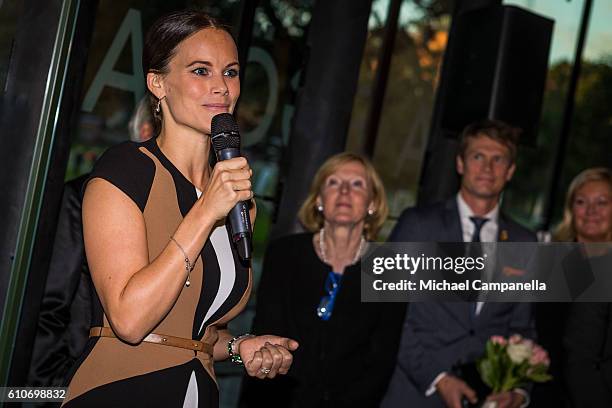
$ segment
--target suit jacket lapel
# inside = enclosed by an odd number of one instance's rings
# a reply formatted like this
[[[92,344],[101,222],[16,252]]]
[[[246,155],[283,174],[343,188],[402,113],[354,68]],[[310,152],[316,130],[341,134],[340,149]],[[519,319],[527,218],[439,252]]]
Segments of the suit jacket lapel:
[[[498,237],[497,242],[511,241],[510,230],[508,223],[505,216],[500,211],[498,219]]]
[[[445,239],[448,242],[463,242],[463,234],[456,196],[452,196],[445,203],[443,216]],[[449,314],[455,316],[455,321],[459,323],[466,328],[470,328],[472,324],[472,304],[469,302],[452,302],[443,304]]]
[[[446,201],[443,217],[444,221],[445,231],[446,238],[448,242],[463,242],[463,235],[459,213],[455,195]]]
[[[469,329],[472,323],[471,313],[472,307],[470,302],[440,302],[439,305],[446,310],[449,315],[454,316],[453,320],[465,328]]]
[[[510,231],[508,223],[506,218],[500,210],[498,218],[498,223],[497,242],[510,241]],[[485,302],[482,307],[480,313],[477,317],[482,317],[486,313],[490,312],[491,305]]]

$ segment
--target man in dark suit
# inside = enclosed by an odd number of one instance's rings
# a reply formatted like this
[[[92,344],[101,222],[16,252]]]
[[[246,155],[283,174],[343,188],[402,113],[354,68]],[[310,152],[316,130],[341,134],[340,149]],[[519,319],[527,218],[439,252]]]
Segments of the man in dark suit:
[[[531,338],[535,337],[531,305],[526,303],[492,303],[474,302],[452,303],[414,303],[409,306],[404,326],[396,367],[382,406],[386,408],[413,407],[440,407],[460,408],[467,402],[476,402],[476,392],[454,369],[459,366],[467,367],[483,355],[486,342],[491,335],[507,336],[518,333]],[[500,197],[506,184],[511,178],[515,170],[517,130],[501,122],[486,120],[468,126],[463,132],[459,151],[456,160],[456,168],[461,177],[461,186],[457,195],[442,203],[425,208],[411,208],[404,211],[390,237],[391,242],[483,242],[506,241],[537,241],[534,234],[501,214],[499,208]],[[523,389],[488,396],[498,402],[498,408],[516,408],[526,405],[529,396]]]

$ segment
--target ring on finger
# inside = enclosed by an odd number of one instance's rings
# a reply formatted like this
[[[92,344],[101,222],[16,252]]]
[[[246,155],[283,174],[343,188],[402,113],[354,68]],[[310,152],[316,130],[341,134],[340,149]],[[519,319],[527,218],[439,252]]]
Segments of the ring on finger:
[[[271,372],[271,368],[269,368],[261,367],[260,370],[261,373],[265,374],[269,374]]]

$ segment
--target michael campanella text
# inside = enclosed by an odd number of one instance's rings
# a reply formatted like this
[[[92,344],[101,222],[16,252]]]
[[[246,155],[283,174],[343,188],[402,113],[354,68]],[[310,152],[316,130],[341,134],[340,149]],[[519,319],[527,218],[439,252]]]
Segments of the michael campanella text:
[[[507,291],[546,291],[546,283],[535,280],[528,282],[484,282],[480,280],[466,280],[462,282],[450,282],[446,280],[422,280],[418,282],[410,281],[405,279],[395,282],[385,282],[382,280],[375,280],[373,283],[374,290],[379,291],[465,291],[469,290],[506,292]]]

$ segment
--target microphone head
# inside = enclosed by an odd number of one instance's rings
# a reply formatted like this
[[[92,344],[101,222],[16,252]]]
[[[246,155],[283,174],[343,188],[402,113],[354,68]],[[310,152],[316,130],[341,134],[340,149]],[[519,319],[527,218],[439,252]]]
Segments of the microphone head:
[[[229,113],[221,113],[214,116],[211,123],[211,138],[214,150],[217,152],[229,148],[240,148],[240,138],[238,126],[233,116]]]

